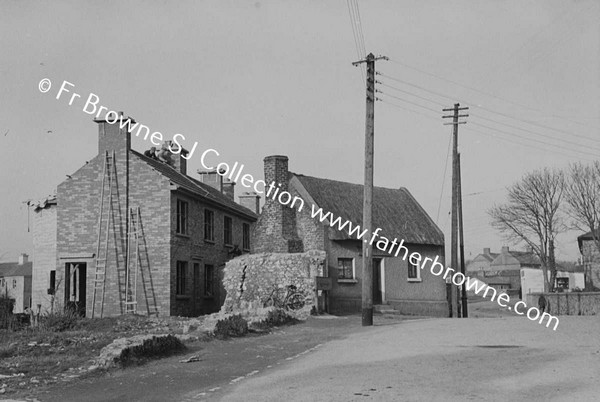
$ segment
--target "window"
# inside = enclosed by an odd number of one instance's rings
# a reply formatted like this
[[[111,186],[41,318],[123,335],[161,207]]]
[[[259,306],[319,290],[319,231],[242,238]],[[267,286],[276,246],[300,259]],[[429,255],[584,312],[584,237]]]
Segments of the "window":
[[[227,245],[231,245],[233,242],[233,222],[231,217],[225,216],[224,219],[224,243]]]
[[[177,261],[176,272],[176,295],[186,295],[186,286],[187,266],[187,262],[183,261]]]
[[[420,270],[418,266],[410,261],[410,257],[408,260],[408,281],[410,282],[414,282],[421,281],[420,274]]]
[[[181,234],[188,235],[188,203],[181,200],[177,200],[177,218],[176,233]]]
[[[49,288],[54,290],[56,286],[56,270],[51,270],[50,273],[50,281]]]
[[[249,251],[250,249],[250,225],[246,223],[243,223],[243,242],[242,247],[243,245],[243,250]]]
[[[351,258],[338,258],[338,279],[354,279],[354,260]]]
[[[17,280],[15,279],[13,279],[12,285],[13,289],[17,287]]]
[[[212,265],[205,265],[204,280],[204,296],[208,297],[212,297],[214,294],[214,266]]]
[[[208,241],[214,241],[214,212],[210,210],[206,209],[204,211],[204,239]]]

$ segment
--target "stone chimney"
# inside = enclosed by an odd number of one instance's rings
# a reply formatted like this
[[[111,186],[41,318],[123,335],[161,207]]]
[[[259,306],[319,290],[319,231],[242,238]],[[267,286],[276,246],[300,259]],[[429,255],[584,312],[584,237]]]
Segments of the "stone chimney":
[[[254,212],[258,215],[260,214],[260,196],[255,192],[245,192],[238,197],[239,201],[239,204],[249,209]]]
[[[509,253],[509,247],[507,246],[503,246],[501,249],[501,254],[505,254]]]
[[[491,253],[491,252],[490,248],[484,248],[483,250],[483,254],[486,255],[490,255]]]
[[[221,192],[223,192],[223,176],[218,174],[216,170],[205,171],[199,170],[197,172],[200,176],[200,181],[216,189]]]
[[[273,199],[274,194],[267,195],[268,189],[273,182],[279,194],[288,191],[288,157],[280,155],[267,156],[264,160],[264,175],[267,189],[265,193],[265,203],[256,226],[256,231],[254,252],[282,252],[286,253],[299,252],[303,251],[302,241],[298,237],[296,232],[295,215],[295,209],[281,204],[277,199]]]
[[[23,265],[27,263],[28,263],[28,255],[24,253],[20,254],[18,264],[19,265]]]
[[[236,183],[227,179],[224,179],[222,185],[222,193],[226,196],[231,200],[233,201],[235,200],[234,193],[234,188]]]

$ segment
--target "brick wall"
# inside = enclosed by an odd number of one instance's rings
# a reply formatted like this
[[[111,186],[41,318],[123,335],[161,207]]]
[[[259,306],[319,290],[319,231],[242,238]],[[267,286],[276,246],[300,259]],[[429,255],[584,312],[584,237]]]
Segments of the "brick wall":
[[[32,268],[32,306],[35,308],[40,303],[42,312],[50,311],[52,296],[48,295],[47,291],[50,286],[50,272],[56,269],[57,253],[57,205],[47,205],[46,208],[35,210],[33,214],[32,225],[33,248],[34,256]]]

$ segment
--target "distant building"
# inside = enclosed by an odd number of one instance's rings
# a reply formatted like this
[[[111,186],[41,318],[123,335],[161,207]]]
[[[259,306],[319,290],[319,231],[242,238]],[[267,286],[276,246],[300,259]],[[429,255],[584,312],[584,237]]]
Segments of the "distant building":
[[[538,257],[532,251],[515,251],[503,246],[499,254],[490,252],[490,248],[484,248],[483,253],[475,257],[467,267],[467,274],[478,279],[499,291],[503,291],[511,295],[520,295],[523,299],[526,294],[542,292],[544,288],[542,265]],[[565,267],[557,264],[556,288],[562,291],[570,291],[576,288],[583,289],[583,273],[581,268],[573,267]]]
[[[20,254],[18,262],[0,263],[0,295],[14,300],[14,304],[13,313],[23,313],[25,309],[31,307],[32,273],[32,263],[28,261],[28,254]]]
[[[490,248],[484,248],[483,253],[479,254],[470,262],[466,268],[468,275],[472,276],[476,276],[483,277],[483,272],[488,271],[492,261],[499,255],[496,253],[491,253]]]
[[[266,201],[255,228],[253,252],[266,252],[289,253],[317,250],[326,251],[327,263],[322,274],[330,280],[331,288],[328,292],[329,311],[333,313],[345,313],[361,311],[362,275],[362,241],[349,232],[348,226],[343,230],[329,226],[329,222],[340,216],[342,225],[347,219],[353,226],[362,225],[363,193],[362,185],[295,174],[288,171],[288,158],[284,156],[269,156],[264,159],[265,180],[267,184],[275,182],[280,194],[288,191],[294,201],[286,206],[266,193]],[[429,267],[422,270],[402,257],[404,253],[397,255],[379,250],[373,242],[373,304],[390,304],[402,313],[435,316],[448,316],[449,310],[445,280],[430,273]],[[373,198],[373,230],[380,228],[379,236],[387,238],[390,242],[395,238],[402,240],[410,253],[417,252],[434,260],[439,255],[439,263],[444,264],[444,235],[406,188],[394,189],[375,187]],[[311,216],[312,207],[333,214],[333,218],[323,223]],[[301,199],[304,205],[298,212]]]
[[[168,151],[168,146],[163,146],[159,154],[148,151],[144,154],[131,150],[131,133],[126,129],[129,118],[123,117],[124,124],[98,120],[98,154],[57,187],[56,206],[36,208],[41,223],[33,237],[38,239],[37,249],[45,253],[35,271],[36,301],[44,299],[43,294],[54,291],[58,304],[72,308],[87,316],[111,316],[127,313],[193,316],[218,311],[224,297],[221,284],[221,271],[225,262],[240,252],[249,252],[251,227],[257,219],[255,212],[233,201],[233,183],[220,183],[215,172],[202,177],[204,182],[187,176],[187,151],[175,154]],[[56,211],[56,227],[51,221],[54,208]],[[49,260],[56,254],[54,266]],[[54,235],[55,245],[50,242]]]
[[[592,232],[587,232],[577,238],[585,275],[585,284],[586,290],[600,290],[600,252],[593,238]],[[599,231],[596,237],[600,237],[600,231]]]

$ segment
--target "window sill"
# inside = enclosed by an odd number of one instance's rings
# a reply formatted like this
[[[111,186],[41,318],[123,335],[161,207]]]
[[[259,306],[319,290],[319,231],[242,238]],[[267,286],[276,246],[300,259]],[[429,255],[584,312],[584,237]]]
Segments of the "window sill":
[[[187,295],[176,295],[176,300],[190,300],[191,298],[191,296]]]
[[[189,239],[192,237],[189,234],[177,233],[174,234],[178,237]]]
[[[409,278],[408,277],[407,282],[418,283],[422,282],[422,279],[420,278]]]
[[[338,279],[337,282],[343,284],[356,284],[359,282],[355,279]]]
[[[217,243],[213,240],[204,239],[204,243],[210,244],[213,245]]]

